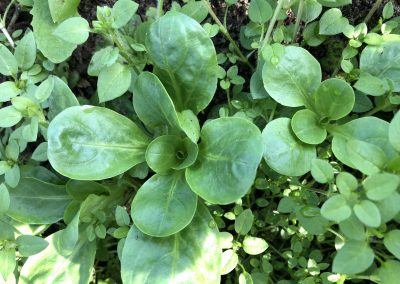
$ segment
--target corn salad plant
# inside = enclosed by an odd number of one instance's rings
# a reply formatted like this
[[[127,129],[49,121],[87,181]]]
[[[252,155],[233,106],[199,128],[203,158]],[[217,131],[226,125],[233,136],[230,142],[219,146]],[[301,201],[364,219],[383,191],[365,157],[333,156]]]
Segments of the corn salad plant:
[[[263,284],[366,283],[397,284],[400,278],[400,19],[396,15],[397,3],[376,1],[362,23],[355,23],[344,15],[345,8],[352,7],[352,0],[252,0],[246,4],[236,0],[217,1],[222,13],[217,13],[215,2],[207,0],[159,1],[155,7],[143,7],[131,0],[112,1],[113,5],[96,7],[95,20],[90,20],[80,13],[84,0],[11,0],[0,16],[0,252],[0,283],[127,283],[218,283]],[[73,55],[94,38],[98,40],[85,74],[77,72]],[[11,11],[15,11],[11,21],[16,21],[19,13],[30,14],[30,25],[12,32],[8,24]],[[242,25],[231,31],[230,15],[243,6],[246,14]],[[82,93],[82,81],[96,84],[93,92]]]

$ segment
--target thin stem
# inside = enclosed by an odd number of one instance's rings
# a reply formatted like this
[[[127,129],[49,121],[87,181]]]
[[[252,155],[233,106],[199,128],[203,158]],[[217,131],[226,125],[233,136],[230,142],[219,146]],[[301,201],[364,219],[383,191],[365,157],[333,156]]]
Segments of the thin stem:
[[[386,108],[387,107],[388,107],[392,104],[388,101],[386,101],[386,102],[382,104],[377,106],[368,112],[363,115],[364,116],[371,116],[380,111]]]
[[[279,13],[282,8],[283,4],[283,0],[278,0],[277,6],[275,10],[272,18],[269,24],[265,37],[261,46],[261,50],[269,43],[272,32],[278,17]]]
[[[248,60],[248,59],[242,52],[235,41],[232,38],[229,33],[227,29],[218,18],[212,9],[210,4],[208,0],[203,0],[207,7],[210,15],[219,27],[221,31],[224,35],[229,41],[232,45],[234,49],[239,57],[239,60],[243,62],[250,67],[251,70],[254,71],[254,68]]]
[[[376,1],[373,6],[370,10],[367,16],[366,17],[365,16],[364,23],[368,23],[371,18],[377,10],[381,4],[382,4],[383,0],[376,0]]]
[[[15,0],[11,0],[11,1],[6,8],[6,9],[3,16],[3,20],[4,26],[5,26],[7,15],[9,11],[9,10],[13,4],[14,4]]]
[[[232,108],[230,94],[229,87],[227,90],[226,88],[226,93],[228,105],[229,115],[233,114],[232,113]]]
[[[303,13],[304,7],[304,0],[300,0],[298,9],[296,19],[294,30],[292,42],[295,42],[297,34],[298,34],[300,25],[301,19]]]
[[[227,29],[227,17],[229,6],[227,6],[225,10],[224,17],[224,23],[223,23],[225,28]]]
[[[163,0],[158,0],[157,9],[157,19],[159,19],[163,14]]]
[[[327,231],[331,232],[333,234],[338,237],[343,241],[345,241],[345,239],[342,235],[335,231],[330,228],[328,228]]]
[[[6,23],[7,15],[12,5],[14,4],[15,0],[12,0],[7,6],[2,18],[0,18],[0,29],[2,33],[3,33],[13,49],[15,46],[15,44],[12,38],[8,32],[6,27]]]

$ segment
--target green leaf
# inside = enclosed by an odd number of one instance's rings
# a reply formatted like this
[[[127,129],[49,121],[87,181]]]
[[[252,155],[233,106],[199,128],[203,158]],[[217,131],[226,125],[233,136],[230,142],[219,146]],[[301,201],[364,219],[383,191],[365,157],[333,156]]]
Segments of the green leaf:
[[[198,146],[187,139],[189,138],[183,139],[177,136],[169,135],[166,135],[158,137],[151,142],[147,148],[146,153],[146,161],[148,165],[151,169],[157,173],[163,174],[167,173],[171,169],[183,169],[188,167],[192,165],[196,160],[198,153]]]
[[[343,221],[347,219],[351,216],[351,209],[343,195],[336,195],[331,197],[325,202],[321,208],[321,215],[325,218],[329,220],[334,221],[338,223]]]
[[[15,51],[14,55],[19,67],[23,70],[28,70],[32,67],[35,62],[37,53],[36,44],[33,32],[32,32],[28,30],[28,31],[20,41],[15,49]]]
[[[315,93],[315,107],[317,112],[321,115],[329,118],[330,119],[337,120],[344,117],[350,113],[354,106],[355,100],[355,95],[352,87],[348,83],[343,80],[332,78],[334,79],[329,79],[322,82]]]
[[[394,255],[397,259],[400,259],[400,230],[394,229],[396,230],[392,230],[384,235],[384,244],[388,251]]]
[[[122,28],[124,26],[129,22],[136,12],[139,6],[138,4],[133,1],[129,0],[118,0],[114,5],[111,11],[111,15],[113,19],[112,27],[116,29]]]
[[[399,152],[400,152],[400,111],[398,111],[391,122],[389,126],[389,140],[392,146]]]
[[[327,183],[332,181],[334,177],[333,167],[331,165],[328,161],[320,159],[316,159],[312,160],[311,170],[311,174],[316,181],[323,184],[323,183]]]
[[[150,58],[155,65],[154,71],[164,85],[176,108],[179,112],[189,108],[196,114],[205,108],[210,102],[215,92],[217,85],[217,58],[213,43],[199,23],[187,16],[176,12],[169,12],[152,24],[147,34],[146,45]]]
[[[384,19],[388,19],[392,17],[393,17],[394,13],[394,7],[392,2],[391,1],[387,3],[386,3],[383,10],[382,15]]]
[[[48,160],[47,156],[48,144],[47,142],[42,142],[34,151],[32,154],[31,158],[36,161],[43,162]]]
[[[353,213],[350,217],[343,221],[339,223],[339,227],[342,233],[348,238],[352,240],[363,241],[367,239],[368,237],[365,230],[365,226],[358,219]]]
[[[11,165],[6,161],[0,161],[0,175],[2,175],[6,172],[11,169]]]
[[[336,184],[338,188],[340,193],[348,198],[350,197],[351,193],[355,191],[356,190],[358,186],[358,182],[356,178],[351,174],[346,172],[340,172],[336,178]]]
[[[116,208],[115,217],[116,221],[119,226],[129,226],[131,220],[130,219],[129,215],[126,210],[126,209],[118,205]]]
[[[141,121],[148,127],[159,133],[165,131],[166,127],[169,133],[176,131],[180,128],[176,111],[173,103],[167,92],[161,82],[157,77],[157,76],[149,72],[143,72],[138,77],[134,85],[133,94],[133,105],[136,113]]]
[[[234,227],[236,232],[241,235],[245,235],[250,232],[251,229],[253,225],[254,219],[254,215],[253,215],[251,210],[249,209],[247,209],[242,212],[239,215],[235,220]]]
[[[305,0],[304,3],[303,11],[301,17],[302,21],[306,22],[304,23],[309,23],[316,19],[321,13],[322,11],[322,5],[316,0]],[[298,6],[299,8],[299,3],[295,3],[292,10],[296,12],[296,16],[297,18]]]
[[[49,107],[48,118],[51,120],[57,115],[67,108],[75,106],[79,106],[79,102],[66,83],[62,80],[56,76],[52,76],[54,84],[52,92],[48,100]],[[50,86],[52,84],[49,82]]]
[[[237,265],[239,261],[239,258],[237,254],[234,250],[230,249],[228,250],[227,250],[222,253],[221,270],[221,275],[225,275],[231,272]]]
[[[200,137],[200,126],[199,121],[196,115],[190,110],[184,110],[184,111],[177,113],[180,127],[185,133],[190,140],[194,143],[197,143]]]
[[[131,73],[128,66],[121,64],[117,62],[111,66],[104,69],[100,72],[97,85],[98,89],[99,101],[100,103],[112,100],[123,95],[126,91],[127,92],[131,84]]]
[[[33,16],[31,24],[33,28],[34,35],[38,49],[43,53],[43,55],[54,63],[60,63],[70,57],[77,46],[77,45],[66,41],[52,34],[58,25],[53,22],[52,17],[56,12],[57,14],[55,21],[61,21],[73,15],[69,14],[67,17],[63,17],[58,13],[62,14],[65,8],[70,5],[76,4],[75,9],[71,14],[75,13],[79,0],[66,1],[62,0],[51,0],[47,1],[39,0],[34,0],[34,4],[31,13]],[[51,8],[52,14],[50,11],[49,4]],[[54,3],[55,7],[51,7]]]
[[[362,272],[369,268],[372,264],[374,259],[374,252],[368,245],[368,243],[359,241],[349,241],[339,250],[334,258],[332,268],[333,272],[337,273],[350,274],[357,274]]]
[[[354,205],[353,209],[355,214],[359,220],[365,224],[367,226],[375,228],[378,227],[381,223],[381,218],[379,210],[377,206],[372,202],[368,200],[363,200],[359,203]]]
[[[375,201],[379,201],[389,197],[392,193],[396,191],[400,184],[400,177],[396,175],[388,173],[380,173],[370,176],[365,179],[363,184],[366,191],[366,194],[368,198]]]
[[[198,22],[200,23],[207,18],[208,14],[208,10],[206,4],[202,1],[190,1],[184,5],[180,11],[182,13],[192,18]]]
[[[80,201],[84,201],[88,196],[92,194],[97,195],[108,195],[108,191],[106,187],[96,182],[91,181],[87,181],[69,180],[66,185],[66,189],[69,195],[74,199]]]
[[[155,175],[144,183],[137,193],[132,203],[132,209],[131,214],[134,223],[140,231],[150,236],[159,237],[166,237],[177,233],[184,229],[191,222],[196,211],[197,203],[197,196],[192,192],[185,179],[183,172],[176,172],[167,176]]]
[[[286,46],[282,55],[276,54],[272,54],[265,63],[262,72],[262,76],[265,89],[272,98],[279,103],[285,106],[294,107],[303,106],[309,101],[312,94],[318,87],[322,79],[320,63],[306,50],[302,48],[293,46]]]
[[[229,117],[231,118],[219,118],[206,123],[201,132],[201,142],[199,145],[199,153],[196,163],[186,170],[186,179],[192,190],[208,202],[218,204],[229,204],[244,196],[253,183],[259,163],[262,157],[263,148],[261,135],[259,129],[253,124],[245,119]],[[215,179],[215,172],[218,172],[218,179]]]
[[[7,47],[0,43],[0,73],[5,76],[7,76],[16,75],[18,71],[18,65],[16,59],[13,54],[9,51]]]
[[[380,96],[384,95],[387,91],[385,84],[385,81],[378,77],[377,77],[365,72],[362,72],[358,80],[354,85],[355,88],[361,92],[368,95],[375,96]]]
[[[62,219],[65,208],[71,200],[66,191],[65,186],[57,185],[41,181],[35,178],[21,178],[21,179],[17,187],[9,190],[11,204],[7,214],[14,219],[18,221],[30,224],[52,224]]]
[[[385,166],[387,159],[385,152],[376,145],[359,140],[352,139],[347,142],[347,151],[352,164],[356,168],[365,174],[370,175],[377,173],[382,170]]]
[[[109,67],[114,64],[117,60],[119,56],[119,50],[120,49],[109,46],[95,52],[89,64],[87,72],[89,76],[98,76],[102,70],[106,67]]]
[[[53,19],[54,23],[63,21],[64,20],[76,14],[78,6],[80,2],[80,0],[67,0],[69,1],[61,0],[48,0],[49,10],[50,8],[51,18]]]
[[[9,208],[10,204],[10,196],[7,187],[6,188],[5,184],[1,183],[0,186],[0,217],[1,215],[1,214],[7,212]]]
[[[35,92],[35,98],[38,99],[39,102],[43,102],[47,100],[50,96],[51,95],[54,88],[55,83],[54,82],[53,76],[49,76],[48,78],[39,85]]]
[[[350,167],[355,168],[355,167],[352,163],[351,153],[348,152],[347,147],[347,142],[352,139],[355,139],[369,143],[377,146],[384,151],[387,157],[394,157],[398,155],[389,142],[388,137],[389,127],[389,123],[381,119],[374,117],[365,117],[353,120],[334,129],[333,133],[332,148],[334,154],[338,160]]]
[[[4,128],[11,127],[17,124],[22,118],[22,116],[20,112],[16,110],[13,106],[7,106],[9,107],[4,107],[0,109],[0,127]]]
[[[19,156],[20,152],[20,147],[16,140],[9,140],[5,150],[5,156],[13,161],[18,161]]]
[[[400,277],[400,262],[398,261],[392,260],[388,260],[384,262],[378,270],[378,274],[382,284],[392,284],[397,282]]]
[[[62,174],[71,178],[85,180],[99,180],[113,177],[125,172],[135,165],[145,161],[145,150],[150,140],[137,125],[127,118],[111,110],[99,107],[86,106],[84,107],[71,107],[59,114],[50,124],[48,130],[48,157],[53,168]]]
[[[199,204],[197,211],[190,225],[180,232],[172,236],[163,238],[158,238],[146,236],[134,227],[131,228],[125,243],[122,254],[121,267],[121,274],[123,283],[138,284],[163,283],[205,283],[216,284],[220,283],[221,252],[218,239],[218,231],[213,219],[204,205]]]
[[[320,124],[319,120],[319,116],[313,112],[307,109],[303,109],[305,110],[300,110],[296,112],[292,118],[291,122],[291,126],[293,131],[297,137],[303,142],[309,144],[320,144],[326,139],[327,133],[326,129]]]
[[[323,6],[328,7],[338,7],[347,5],[352,3],[352,0],[319,0],[317,1],[323,5]]]
[[[54,245],[59,255],[68,256],[74,251],[79,239],[79,230],[80,212],[78,208],[78,211],[67,226],[66,228],[58,232],[57,233],[57,241]]]
[[[58,37],[70,43],[79,45],[85,42],[88,38],[90,29],[89,24],[84,18],[80,17],[73,17],[64,21],[53,31],[53,35]]]
[[[336,8],[332,8],[332,9],[327,10],[322,16],[319,22],[319,33],[322,35],[334,35],[342,33],[348,25],[349,23],[348,19],[342,16],[342,14],[341,10]]]
[[[400,194],[396,192],[390,196],[383,200],[378,202],[376,202],[376,204],[380,212],[382,223],[385,223],[391,220],[396,217],[396,215],[400,212],[400,208],[398,205],[400,202]]]
[[[20,274],[19,283],[26,284],[39,281],[45,283],[73,283],[82,284],[89,283],[92,275],[95,255],[96,253],[96,242],[89,242],[81,238],[74,248],[72,252],[67,256],[62,255],[58,250],[58,245],[62,232],[59,231],[51,235],[45,239],[49,244],[45,250],[33,256],[29,257],[23,266]]]
[[[16,82],[9,81],[7,81],[0,84],[0,102],[7,102],[11,100],[13,98],[19,95],[22,91],[23,90],[19,89],[15,83]]]
[[[13,164],[15,165],[9,170],[5,173],[4,179],[6,183],[8,186],[13,188],[17,186],[20,180],[20,169],[18,165],[17,164]]]
[[[18,247],[18,251],[22,256],[27,257],[38,253],[45,249],[48,245],[47,241],[39,237],[35,236],[25,235],[21,235],[16,239],[16,243]]]
[[[360,68],[362,72],[366,72],[370,74],[383,80],[391,80],[394,85],[394,92],[400,92],[400,70],[398,67],[400,64],[400,45],[398,40],[388,40],[378,46],[368,46],[362,51],[360,59]]]
[[[263,24],[267,22],[271,19],[273,12],[271,5],[269,4],[267,0],[252,0],[248,9],[248,13],[250,20],[256,23]]]
[[[14,271],[16,264],[16,256],[15,249],[3,249],[1,250],[0,251],[0,275],[4,278],[2,279],[7,279],[10,274]]]
[[[246,253],[250,255],[257,255],[262,253],[268,248],[268,244],[267,243],[264,239],[255,237],[247,236],[246,235],[243,241],[243,248]]]
[[[267,124],[267,125],[263,131],[264,147],[265,145],[264,158],[269,166],[274,170],[280,174],[290,176],[299,176],[303,175],[311,170],[311,163],[314,158],[316,158],[316,151],[314,146],[305,144],[298,140],[292,132],[290,125],[291,121],[287,118],[278,118]]]

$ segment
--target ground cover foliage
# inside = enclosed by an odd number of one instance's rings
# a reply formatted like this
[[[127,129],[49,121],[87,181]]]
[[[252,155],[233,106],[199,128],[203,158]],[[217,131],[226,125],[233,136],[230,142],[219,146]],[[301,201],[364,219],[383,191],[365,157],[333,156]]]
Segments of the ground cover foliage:
[[[206,0],[162,3],[143,7],[131,0],[119,0],[109,6],[97,6],[94,20],[80,15],[80,0],[18,0],[5,3],[0,19],[0,174],[0,283],[265,283],[280,284],[303,283],[371,283],[394,284],[400,280],[400,117],[400,17],[396,16],[396,3],[376,1],[363,20],[355,22],[342,12],[353,5],[351,0],[253,0],[249,2],[227,0],[216,3],[223,8],[223,16],[215,14],[215,4]],[[95,36],[98,41],[85,74],[79,73],[74,54]],[[246,17],[239,29],[230,30],[230,16],[238,6],[245,8]],[[30,24],[12,31],[19,13],[24,13]],[[96,82],[95,90],[82,92],[89,82]]]

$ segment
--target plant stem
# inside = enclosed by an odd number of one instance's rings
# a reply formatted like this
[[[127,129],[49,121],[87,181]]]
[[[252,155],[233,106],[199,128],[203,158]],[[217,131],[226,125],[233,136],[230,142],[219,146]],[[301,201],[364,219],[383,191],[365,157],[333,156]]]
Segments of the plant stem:
[[[265,45],[269,43],[270,37],[272,33],[274,27],[279,13],[282,8],[283,4],[283,0],[278,0],[277,6],[275,10],[272,18],[269,24],[265,37],[261,46],[261,51],[265,46]]]
[[[301,19],[303,13],[304,7],[304,0],[300,0],[298,9],[297,14],[294,30],[292,42],[295,42],[297,34],[298,34],[300,25]]]
[[[230,94],[229,87],[227,90],[226,88],[226,93],[228,106],[229,114],[230,116],[232,113],[232,108]]]
[[[364,22],[364,23],[368,23],[371,18],[376,11],[382,3],[383,0],[376,0],[376,1],[373,6],[370,10],[367,16],[365,17]]]
[[[390,102],[386,101],[386,102],[382,104],[377,106],[368,112],[363,115],[364,116],[369,116],[373,115],[378,112],[386,108],[387,106],[388,108],[391,104]]]
[[[6,23],[7,15],[9,11],[9,10],[15,1],[16,0],[12,0],[7,6],[2,18],[0,18],[0,29],[2,33],[3,33],[13,49],[15,46],[15,44],[12,38],[8,32],[6,27]]]
[[[345,241],[345,239],[342,235],[335,231],[330,228],[328,228],[327,231],[331,232],[333,234],[338,237],[343,241]]]
[[[158,0],[157,5],[157,19],[159,19],[163,14],[163,0]]]
[[[221,31],[224,35],[229,41],[232,45],[234,49],[239,57],[239,60],[243,62],[250,67],[251,70],[254,71],[254,68],[248,60],[248,59],[242,52],[235,41],[232,38],[229,33],[227,29],[218,18],[212,9],[210,4],[208,0],[203,0],[203,1],[207,7],[210,15],[219,27]]]

